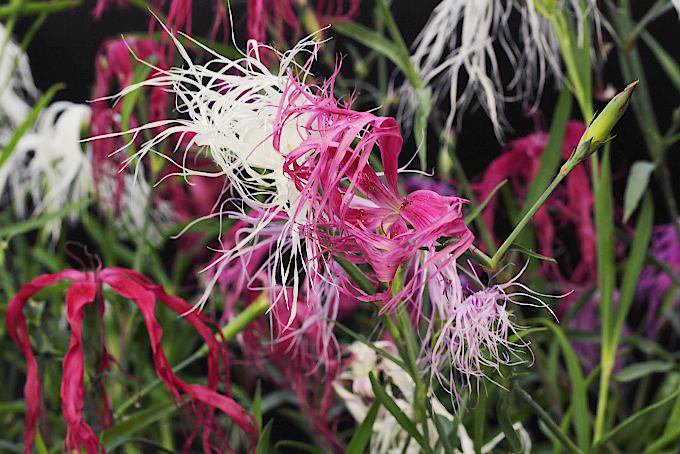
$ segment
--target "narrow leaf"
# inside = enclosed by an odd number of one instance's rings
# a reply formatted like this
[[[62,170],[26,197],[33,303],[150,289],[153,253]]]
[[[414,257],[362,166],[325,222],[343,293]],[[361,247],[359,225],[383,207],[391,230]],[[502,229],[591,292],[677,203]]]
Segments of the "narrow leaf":
[[[516,431],[513,426],[510,416],[509,393],[504,393],[498,401],[497,410],[498,423],[505,436],[507,441],[511,447],[514,454],[522,451],[522,443]]]
[[[0,238],[5,237],[11,237],[41,228],[52,220],[63,218],[72,212],[85,207],[91,202],[87,199],[67,205],[55,212],[45,214],[37,218],[15,223],[4,227],[0,227]]]
[[[491,200],[496,194],[509,180],[505,179],[493,188],[493,189],[481,204],[476,205],[474,210],[472,211],[465,217],[464,222],[467,224],[469,224],[477,218],[486,207]]]
[[[648,161],[641,160],[634,163],[631,167],[624,194],[624,208],[623,221],[627,222],[630,217],[636,209],[642,197],[648,186],[650,177],[655,169],[655,164]]]
[[[271,452],[270,447],[271,429],[273,421],[274,420],[270,420],[261,432],[256,449],[256,454],[266,454]]]
[[[580,449],[564,434],[546,411],[537,403],[533,399],[527,392],[522,389],[517,387],[516,390],[518,395],[529,405],[539,418],[543,422],[550,433],[566,448],[573,454],[582,453],[585,452]]]
[[[591,418],[588,407],[587,394],[587,383],[583,376],[578,358],[563,330],[554,323],[546,319],[538,318],[525,321],[528,324],[541,324],[550,330],[559,344],[561,348],[567,367],[571,389],[571,402],[574,416],[572,420],[576,434],[577,443],[580,448],[586,450],[590,442],[590,438]]]
[[[661,67],[675,86],[676,90],[680,91],[680,66],[674,58],[664,50],[662,46],[652,37],[652,35],[645,31],[641,33],[641,36],[644,41],[658,60]]]
[[[376,399],[370,407],[364,419],[361,423],[355,430],[354,434],[347,447],[346,454],[361,454],[365,452],[371,437],[375,420],[381,403]]]
[[[539,260],[557,263],[557,262],[554,258],[543,255],[523,246],[519,244],[515,243],[508,250],[514,250],[522,253],[528,256]]]
[[[634,381],[654,373],[658,373],[670,371],[674,366],[674,364],[667,362],[653,360],[655,361],[647,361],[633,364],[622,369],[615,374],[614,377],[618,382],[629,382]]]
[[[371,372],[369,376],[373,391],[377,399],[394,417],[399,424],[420,446],[424,448],[426,447],[426,443],[422,435],[418,431],[416,426],[402,410],[398,406],[394,400],[389,396],[387,392]]]
[[[680,390],[678,390],[664,398],[646,407],[634,414],[628,417],[612,430],[604,434],[593,446],[593,452],[595,452],[598,447],[604,444],[629,428],[639,420],[652,414],[672,401],[677,397],[680,396]]]
[[[408,69],[405,63],[398,47],[393,43],[380,34],[360,24],[349,21],[335,23],[333,28],[342,34],[385,56],[397,66],[402,72],[406,73]]]
[[[299,452],[313,454],[322,454],[325,452],[317,447],[309,444],[297,441],[291,440],[283,440],[276,443],[275,447],[283,452],[292,452],[289,450],[281,449],[282,448],[294,448],[293,452]]]
[[[113,426],[107,429],[100,434],[100,441],[107,451],[110,451],[126,442],[133,434],[171,414],[175,411],[176,407],[174,403],[170,401],[164,400],[150,405],[145,409],[124,418]]]

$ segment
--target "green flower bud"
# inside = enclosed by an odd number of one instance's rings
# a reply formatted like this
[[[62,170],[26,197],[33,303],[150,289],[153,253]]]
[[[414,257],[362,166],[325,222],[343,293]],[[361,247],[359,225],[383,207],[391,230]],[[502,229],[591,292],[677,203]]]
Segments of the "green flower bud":
[[[630,84],[620,93],[615,96],[595,118],[588,127],[581,138],[577,147],[577,154],[582,156],[574,156],[578,159],[581,160],[593,153],[603,144],[611,139],[611,131],[623,115],[626,110],[632,94],[639,82],[636,80]],[[586,148],[585,145],[588,141],[590,143]]]

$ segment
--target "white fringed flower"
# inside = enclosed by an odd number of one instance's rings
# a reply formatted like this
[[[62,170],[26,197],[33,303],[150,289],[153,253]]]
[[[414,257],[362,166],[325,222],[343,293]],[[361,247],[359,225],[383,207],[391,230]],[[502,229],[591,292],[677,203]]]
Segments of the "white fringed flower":
[[[417,38],[412,60],[425,83],[434,86],[434,100],[449,99],[450,111],[445,125],[450,130],[455,119],[459,127],[463,112],[471,105],[478,104],[484,109],[493,124],[497,136],[501,137],[507,123],[504,113],[504,104],[508,101],[517,99],[525,101],[539,98],[549,73],[559,79],[561,75],[559,48],[547,22],[537,11],[534,0],[521,1],[513,0],[443,0],[435,9],[426,25]],[[402,104],[403,116],[407,121],[415,108],[415,97],[405,85],[402,90],[406,95]],[[502,59],[508,60],[516,72],[509,81],[499,72]],[[510,30],[509,20],[514,15],[519,16],[520,20],[517,38]]]
[[[176,220],[171,205],[168,201],[152,197],[152,189],[145,177],[141,167],[138,170],[137,174],[126,173],[122,175],[122,189],[119,183],[120,175],[111,167],[102,174],[97,193],[100,209],[109,210],[120,236],[135,240],[140,237],[152,245],[157,246],[164,237],[163,230],[169,228]]]
[[[359,423],[364,420],[372,402],[375,398],[368,375],[371,371],[376,377],[383,376],[392,383],[386,387],[388,393],[403,412],[408,415],[412,415],[415,384],[407,372],[388,359],[381,357],[373,349],[362,343],[356,342],[348,346],[353,357],[347,369],[333,383],[334,390],[343,401],[351,415]],[[414,454],[421,452],[419,446],[402,428],[391,413],[381,406],[376,417],[370,443],[370,452],[385,454],[395,452],[403,452]],[[429,396],[434,412],[452,422],[453,417],[435,396]],[[391,341],[378,341],[373,345],[394,355],[398,355],[396,347]],[[433,422],[428,419],[428,429],[431,447],[437,442],[437,432]],[[349,383],[349,390],[345,385]]]
[[[80,142],[82,128],[89,123],[90,111],[88,106],[66,102],[55,102],[42,111],[33,129],[22,136],[13,152],[0,170],[0,194],[7,188],[19,217],[35,216],[57,211],[66,205],[86,199],[92,192],[93,186],[89,156],[89,150],[84,150]],[[53,239],[59,236],[61,225],[60,220],[54,220],[45,227]],[[32,202],[33,212],[28,213],[27,196]]]
[[[4,26],[0,23],[0,143],[4,143],[13,130],[24,121],[31,109],[29,100],[37,96],[38,91],[34,84],[29,64],[28,58],[14,40],[9,36]]]
[[[300,192],[284,170],[286,154],[296,149],[316,131],[310,114],[291,114],[282,119],[282,111],[290,112],[314,99],[304,82],[309,73],[308,65],[315,57],[318,45],[310,36],[289,51],[279,55],[279,71],[271,72],[262,60],[260,53],[265,47],[249,40],[247,53],[240,58],[230,59],[203,47],[213,59],[203,64],[195,64],[179,40],[172,37],[185,66],[164,70],[154,67],[155,75],[144,81],[124,88],[115,99],[147,86],[163,87],[175,95],[178,116],[146,124],[128,131],[95,137],[91,140],[127,134],[136,137],[144,131],[161,131],[140,146],[126,163],[138,160],[150,152],[158,153],[164,158],[172,161],[172,157],[158,152],[155,147],[172,138],[176,150],[183,149],[181,162],[172,162],[180,168],[178,173],[186,178],[196,175],[227,179],[234,197],[231,201],[236,211],[219,211],[215,216],[225,215],[245,221],[252,226],[234,245],[208,266],[217,269],[197,307],[206,302],[215,283],[227,263],[250,252],[257,241],[270,243],[273,251],[268,265],[271,269],[272,287],[292,282],[293,291],[291,304],[296,304],[302,268],[309,274],[314,274],[302,256],[318,256],[303,239],[299,228],[309,214],[309,206],[300,200]],[[191,161],[200,154],[207,154],[220,168],[216,173],[189,168]],[[303,66],[295,61],[301,58],[307,61]],[[288,299],[287,292],[281,292],[281,296]]]
[[[353,356],[347,368],[333,383],[334,390],[345,404],[349,412],[358,424],[364,421],[371,404],[375,398],[368,375],[372,372],[377,377],[381,376],[390,382],[385,389],[393,400],[406,415],[412,415],[415,384],[409,374],[390,360],[381,356],[368,346],[358,341],[347,347]],[[370,452],[384,454],[401,453],[416,454],[422,451],[419,446],[400,425],[391,413],[381,406],[376,417],[370,441]],[[461,449],[455,449],[454,453],[473,454],[477,451],[463,424],[459,424],[455,429],[461,444]],[[446,419],[451,425],[455,418],[440,402],[434,394],[429,397],[434,414]],[[522,444],[522,453],[530,454],[532,445],[529,435],[519,422],[513,426],[518,433]],[[481,447],[481,453],[491,453],[494,449],[506,436],[501,432]],[[435,446],[438,441],[438,431],[433,421],[428,418],[429,446]],[[374,346],[396,356],[398,355],[395,345],[390,341],[376,341]]]

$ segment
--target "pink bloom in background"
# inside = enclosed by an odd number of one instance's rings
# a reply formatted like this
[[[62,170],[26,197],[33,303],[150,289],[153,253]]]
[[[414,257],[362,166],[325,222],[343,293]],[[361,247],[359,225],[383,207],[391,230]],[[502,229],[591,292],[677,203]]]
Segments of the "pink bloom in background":
[[[101,47],[96,58],[96,72],[94,94],[96,100],[92,104],[92,112],[90,134],[99,136],[118,131],[124,126],[121,124],[123,103],[114,104],[108,100],[100,99],[112,95],[118,88],[133,84],[135,76],[135,55],[141,59],[146,59],[159,68],[164,66],[163,50],[161,44],[150,40],[133,38],[128,40],[119,39],[106,41]],[[117,211],[120,206],[120,199],[125,191],[125,182],[124,173],[120,172],[124,156],[116,152],[127,144],[131,137],[106,137],[92,143],[93,154],[92,159],[94,181],[98,190],[111,191],[110,180],[116,180],[113,198],[115,206],[111,208]],[[160,88],[151,88],[149,92],[149,107],[146,115],[149,121],[154,121],[165,115],[168,106],[169,96]],[[138,126],[138,121],[135,115],[130,115],[128,127]],[[150,78],[155,73],[151,69]]]
[[[269,320],[259,319],[249,325],[240,338],[243,353],[246,363],[255,365],[261,373],[282,388],[291,390],[297,398],[300,410],[310,424],[313,434],[323,440],[333,452],[344,452],[338,438],[337,416],[331,411],[336,403],[332,382],[340,371],[341,362],[339,345],[331,333],[332,327],[319,310],[322,302],[316,300],[323,298],[338,298],[337,293],[330,292],[318,295],[313,293],[310,297],[301,300],[291,324],[291,309],[282,303],[272,304]],[[271,374],[271,365],[279,373]]]
[[[639,298],[648,303],[647,317],[647,335],[652,338],[656,337],[661,327],[667,319],[666,315],[660,312],[663,303],[667,298],[671,298],[668,310],[673,310],[680,305],[680,294],[674,287],[672,279],[666,272],[656,266],[649,266],[644,268],[640,276],[637,292]],[[668,263],[676,274],[680,274],[680,245],[674,224],[670,223],[657,226],[653,230],[650,250],[660,259]],[[674,296],[669,292],[676,292]]]
[[[167,6],[167,27],[173,31],[183,32],[188,34],[192,34],[192,10],[194,6],[193,0],[151,0],[148,7],[153,11],[165,11]],[[220,0],[216,0],[212,3],[215,9],[213,24],[211,30],[210,36],[214,41],[221,27],[224,31],[225,38],[228,34],[228,18],[225,3]],[[118,8],[129,6],[127,0],[98,0],[93,13],[96,19],[100,19],[106,11],[108,9],[114,6]],[[149,24],[150,30],[153,30],[156,20],[152,18]],[[206,8],[206,2],[198,2],[200,8]]]
[[[576,257],[560,257],[560,267],[553,263],[543,262],[544,269],[555,279],[573,284],[591,283],[596,277],[596,257],[595,232],[592,214],[593,206],[593,196],[586,166],[578,166],[567,176],[565,185],[557,188],[545,204],[538,211],[533,219],[540,253],[553,258],[564,245],[557,234],[560,230],[570,228],[574,230],[580,254]],[[538,132],[510,142],[505,151],[488,166],[480,182],[474,186],[478,199],[483,201],[501,181],[508,177],[511,189],[520,199],[524,200],[530,184],[533,180],[539,167],[542,154],[547,144],[549,135],[543,132]],[[568,158],[585,130],[585,124],[571,120],[568,124],[562,148],[562,157]],[[486,223],[492,231],[497,213],[497,198],[493,197],[482,215]]]
[[[94,430],[84,419],[83,410],[85,393],[84,380],[85,360],[82,327],[86,307],[91,304],[100,304],[100,317],[104,315],[101,291],[104,284],[114,292],[134,303],[141,313],[149,336],[155,369],[159,378],[178,405],[188,409],[195,419],[194,430],[185,443],[184,452],[191,452],[193,439],[202,430],[201,439],[206,453],[211,449],[211,433],[222,443],[228,443],[228,434],[217,423],[214,410],[221,411],[243,430],[252,446],[256,443],[258,430],[252,416],[231,398],[216,391],[219,385],[229,390],[228,357],[225,345],[217,340],[207,321],[200,313],[190,312],[191,306],[182,299],[169,295],[161,288],[134,271],[118,268],[108,268],[91,272],[82,272],[68,269],[55,274],[42,275],[22,287],[8,305],[6,319],[8,333],[21,350],[27,362],[27,376],[25,386],[26,415],[24,425],[25,453],[31,453],[36,430],[41,411],[41,389],[37,362],[32,349],[23,310],[28,300],[44,288],[53,286],[61,281],[68,280],[72,282],[66,293],[66,316],[71,334],[69,348],[64,358],[61,388],[62,412],[67,427],[66,450],[85,450],[88,454],[97,453],[103,450]],[[156,319],[155,308],[157,300],[176,314],[185,316],[183,321],[192,325],[209,348],[207,363],[207,385],[186,383],[174,374],[162,348],[163,330]],[[109,408],[104,388],[99,391],[105,411]],[[105,366],[112,360],[102,343]],[[104,425],[110,425],[110,416],[104,416]],[[224,374],[219,368],[224,367]]]
[[[268,34],[279,44],[295,42],[305,33],[312,33],[318,30],[304,29],[298,18],[302,9],[302,17],[311,13],[316,20],[316,24],[307,25],[322,28],[335,22],[353,19],[359,12],[361,0],[317,0],[313,2],[314,6],[308,6],[308,2],[302,2],[298,0],[248,0],[247,11],[247,29],[249,38],[254,39],[261,43],[268,43]]]

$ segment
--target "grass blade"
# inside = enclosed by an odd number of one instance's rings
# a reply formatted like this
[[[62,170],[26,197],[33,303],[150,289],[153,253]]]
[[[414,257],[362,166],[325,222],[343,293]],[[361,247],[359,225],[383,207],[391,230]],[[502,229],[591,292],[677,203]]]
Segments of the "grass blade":
[[[361,424],[356,429],[346,449],[346,454],[361,454],[365,452],[371,437],[373,426],[381,403],[377,400],[373,402]]]
[[[378,381],[372,373],[369,373],[369,377],[373,391],[377,399],[394,417],[398,423],[419,445],[425,449],[427,445],[422,435],[418,431],[415,424],[408,417],[399,407],[394,400],[390,397],[385,389]]]

